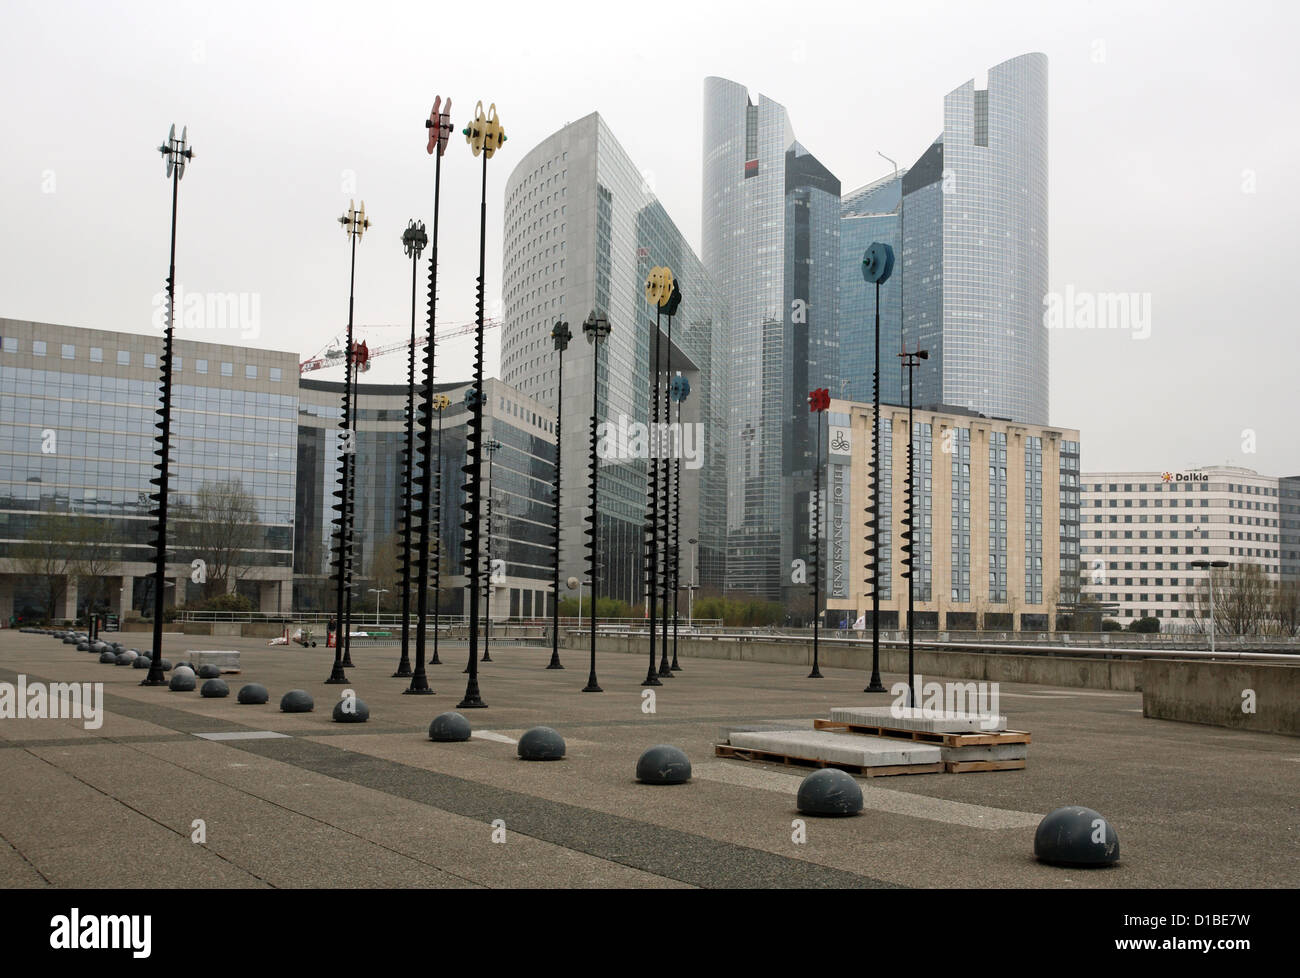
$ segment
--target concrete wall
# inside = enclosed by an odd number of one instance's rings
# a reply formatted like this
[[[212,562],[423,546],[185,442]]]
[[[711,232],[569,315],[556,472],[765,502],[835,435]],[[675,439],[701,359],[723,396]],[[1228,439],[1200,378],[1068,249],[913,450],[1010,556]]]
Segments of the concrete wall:
[[[1166,659],[1142,661],[1143,712],[1146,717],[1300,736],[1300,664],[1196,661]],[[1245,693],[1253,690],[1253,713],[1243,708],[1252,706]]]
[[[914,660],[915,671],[926,676],[1126,691],[1140,690],[1140,661],[1094,658],[1073,658],[1057,655],[1025,655],[916,650]],[[810,668],[812,661],[812,640],[766,641],[678,638],[678,656],[768,662]],[[870,671],[871,647],[825,640],[820,647],[819,661],[823,666]],[[647,655],[647,638],[643,636],[599,636],[596,651]],[[907,669],[907,650],[881,648],[880,659],[881,672],[905,673]],[[574,630],[567,632],[565,644],[570,649],[589,649],[589,635]]]

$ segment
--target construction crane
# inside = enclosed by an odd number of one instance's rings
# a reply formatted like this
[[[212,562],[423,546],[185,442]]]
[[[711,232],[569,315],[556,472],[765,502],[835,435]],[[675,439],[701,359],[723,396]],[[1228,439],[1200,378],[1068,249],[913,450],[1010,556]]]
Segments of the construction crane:
[[[367,372],[370,368],[370,363],[374,358],[392,353],[406,351],[412,344],[409,338],[402,341],[370,349],[365,341],[354,341],[352,362],[359,372]],[[300,374],[343,364],[344,358],[340,334],[314,356],[300,363]],[[477,323],[472,322],[445,327],[438,330],[436,335],[439,340],[449,339],[473,334],[477,327]],[[410,328],[406,326],[386,324],[378,326],[359,326],[354,329]],[[427,333],[417,333],[414,344],[417,349],[426,344]],[[486,319],[484,323],[485,330],[500,327],[500,320]]]

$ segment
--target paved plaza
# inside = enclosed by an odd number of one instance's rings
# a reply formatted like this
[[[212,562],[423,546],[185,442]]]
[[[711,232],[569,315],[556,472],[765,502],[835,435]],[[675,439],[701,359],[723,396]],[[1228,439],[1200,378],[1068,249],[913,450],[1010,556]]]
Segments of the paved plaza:
[[[50,636],[0,632],[0,682],[103,682],[105,717],[97,730],[76,719],[0,719],[0,885],[8,887],[1291,887],[1300,877],[1300,742],[1293,738],[1145,719],[1140,694],[1005,684],[1000,707],[1011,727],[1033,732],[1025,771],[862,778],[865,812],[848,819],[806,819],[806,843],[793,842],[796,791],[806,769],[714,757],[713,744],[732,727],[782,720],[806,724],[840,706],[889,704],[891,696],[863,694],[864,672],[824,668],[824,680],[806,680],[807,667],[684,658],[682,672],[657,689],[653,714],[643,710],[644,657],[605,653],[597,663],[603,694],[584,694],[586,653],[563,650],[564,671],[548,671],[550,649],[495,646],[479,674],[486,710],[464,711],[476,733],[468,743],[434,744],[427,737],[429,721],[462,699],[466,645],[442,645],[443,665],[428,667],[435,696],[403,696],[408,681],[393,678],[398,649],[356,649],[349,687],[326,686],[333,649],[266,646],[264,640],[165,636],[166,656],[176,663],[195,649],[239,649],[243,668],[226,700],[139,686],[144,671],[107,664]],[[1101,870],[1053,868],[1032,859],[1034,828],[1045,813],[1068,803],[1094,808],[1114,825],[1122,847],[1119,865]],[[682,786],[646,786],[633,779],[640,752],[660,742],[683,748],[693,764],[693,779]],[[538,723],[555,727],[568,742],[564,761],[532,764],[516,758],[515,740]],[[331,709],[345,688],[352,688],[372,712],[364,726],[332,723]],[[309,691],[317,706],[309,715],[279,713],[279,696],[294,687]],[[270,689],[269,705],[239,705],[233,693],[250,681]],[[105,634],[138,649],[150,636]]]

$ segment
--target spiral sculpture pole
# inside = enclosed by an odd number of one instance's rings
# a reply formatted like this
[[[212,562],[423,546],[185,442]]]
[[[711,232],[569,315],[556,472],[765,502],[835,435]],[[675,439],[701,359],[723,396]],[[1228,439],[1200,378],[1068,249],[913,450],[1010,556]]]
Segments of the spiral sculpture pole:
[[[162,666],[162,640],[165,603],[170,445],[171,431],[172,372],[174,335],[175,263],[179,181],[183,176],[186,165],[196,154],[187,144],[187,127],[183,127],[181,138],[177,139],[173,124],[166,142],[158,148],[166,163],[166,172],[172,182],[172,203],[168,276],[165,283],[165,320],[163,350],[160,362],[160,392],[155,453],[159,459],[155,466],[158,475],[149,481],[158,488],[151,494],[154,537],[154,607],[151,663],[148,674],[141,684],[145,686],[167,685]]]

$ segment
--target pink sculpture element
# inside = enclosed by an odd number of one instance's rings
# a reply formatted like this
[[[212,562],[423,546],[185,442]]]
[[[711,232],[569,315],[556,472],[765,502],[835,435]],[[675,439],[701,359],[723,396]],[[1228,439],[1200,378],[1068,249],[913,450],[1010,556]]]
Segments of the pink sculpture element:
[[[425,125],[429,132],[427,151],[430,155],[435,153],[435,145],[439,156],[444,155],[451,128],[450,118],[451,106],[451,98],[447,99],[444,107],[441,96],[436,96],[430,116]]]

